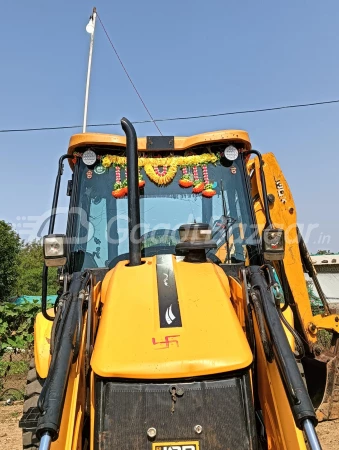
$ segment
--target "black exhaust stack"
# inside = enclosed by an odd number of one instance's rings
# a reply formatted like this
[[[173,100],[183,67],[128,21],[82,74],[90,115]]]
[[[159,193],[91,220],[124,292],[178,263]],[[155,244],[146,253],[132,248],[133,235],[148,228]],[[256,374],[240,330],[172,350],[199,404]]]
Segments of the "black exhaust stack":
[[[137,138],[135,129],[130,121],[126,118],[122,118],[121,121],[122,128],[126,135],[126,153],[127,167],[128,189],[128,206],[129,228],[129,266],[136,266],[141,265],[141,253],[140,230],[140,214],[139,191],[138,161]]]

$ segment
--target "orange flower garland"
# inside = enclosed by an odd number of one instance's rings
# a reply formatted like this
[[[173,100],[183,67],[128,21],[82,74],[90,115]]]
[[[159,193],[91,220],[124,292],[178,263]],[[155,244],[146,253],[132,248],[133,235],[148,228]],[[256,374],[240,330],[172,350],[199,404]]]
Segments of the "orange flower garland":
[[[187,167],[182,167],[183,176],[182,177],[179,181],[179,185],[184,188],[187,188],[193,186],[193,182],[190,175],[188,173]]]

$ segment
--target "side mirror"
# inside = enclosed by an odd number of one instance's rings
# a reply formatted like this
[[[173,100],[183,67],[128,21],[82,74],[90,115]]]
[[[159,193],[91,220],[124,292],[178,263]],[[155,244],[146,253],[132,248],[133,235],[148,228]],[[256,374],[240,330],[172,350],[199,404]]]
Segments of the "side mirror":
[[[283,260],[285,251],[285,244],[284,229],[276,229],[268,228],[263,230],[262,237],[262,244],[264,256],[265,260],[274,261]]]
[[[60,234],[51,234],[43,237],[43,249],[45,264],[48,267],[54,267],[65,266],[67,259],[66,235]]]

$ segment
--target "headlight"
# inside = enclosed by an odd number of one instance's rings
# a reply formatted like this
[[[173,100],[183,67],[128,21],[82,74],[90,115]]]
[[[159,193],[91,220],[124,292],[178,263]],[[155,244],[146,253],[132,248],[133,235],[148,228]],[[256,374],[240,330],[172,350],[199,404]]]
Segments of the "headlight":
[[[47,267],[59,266],[63,266],[66,262],[67,258],[66,251],[66,235],[57,234],[52,235],[48,235],[43,238],[43,247],[45,263]]]
[[[236,160],[239,155],[239,152],[236,147],[235,147],[231,145],[225,148],[227,149],[224,150],[224,154],[227,160],[232,161]]]
[[[85,165],[89,166],[93,166],[96,162],[97,156],[96,158],[96,153],[92,150],[86,150],[83,154],[82,159]]]
[[[284,229],[264,229],[263,232],[262,239],[264,258],[270,261],[281,260],[284,258],[285,246]]]

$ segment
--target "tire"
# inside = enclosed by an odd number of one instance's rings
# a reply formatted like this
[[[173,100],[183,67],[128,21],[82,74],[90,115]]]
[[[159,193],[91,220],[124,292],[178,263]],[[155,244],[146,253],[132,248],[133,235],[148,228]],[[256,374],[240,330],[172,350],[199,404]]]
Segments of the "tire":
[[[37,407],[38,403],[38,399],[43,385],[44,380],[39,377],[36,370],[34,360],[32,360],[30,364],[30,369],[28,373],[27,378],[25,397],[23,408],[24,414],[30,407]],[[39,445],[39,441],[36,437],[34,430],[30,429],[23,429],[22,432],[23,450],[34,450],[38,449]]]

